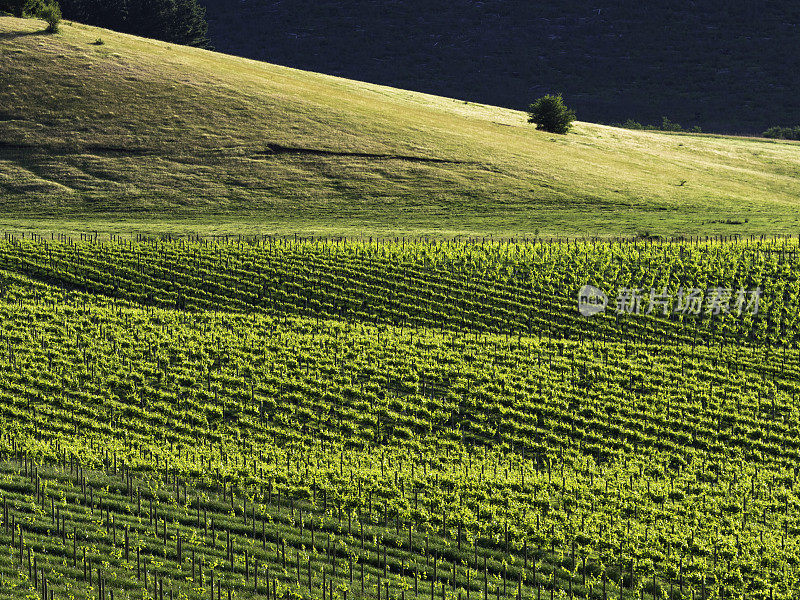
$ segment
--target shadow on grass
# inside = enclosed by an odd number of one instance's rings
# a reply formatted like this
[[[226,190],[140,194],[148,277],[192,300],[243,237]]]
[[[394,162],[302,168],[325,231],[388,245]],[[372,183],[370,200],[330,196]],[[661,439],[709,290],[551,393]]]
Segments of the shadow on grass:
[[[267,150],[257,153],[264,156],[287,154],[350,157],[361,158],[399,160],[415,162],[439,163],[448,164],[476,164],[469,161],[407,155],[387,154],[360,152],[348,152],[300,147],[290,147],[275,143],[267,143]]]
[[[51,35],[44,29],[36,31],[25,31],[21,32],[17,31],[7,32],[0,32],[0,42],[7,40],[11,40],[15,39],[42,35]]]

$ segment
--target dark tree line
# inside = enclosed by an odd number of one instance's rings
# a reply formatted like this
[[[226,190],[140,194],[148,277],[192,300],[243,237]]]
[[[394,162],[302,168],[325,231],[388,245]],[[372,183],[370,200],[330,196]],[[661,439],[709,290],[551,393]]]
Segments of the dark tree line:
[[[11,13],[13,16],[20,17],[27,15],[33,16],[37,15],[42,6],[42,2],[39,0],[0,0],[0,11]]]
[[[790,127],[784,127],[776,126],[770,128],[763,132],[763,137],[779,139],[796,140],[800,140],[800,126]]]
[[[205,9],[195,0],[59,0],[64,18],[87,24],[179,44],[209,48],[208,27],[205,17]],[[38,14],[38,6],[43,0],[0,0],[0,11],[6,11],[18,16]]]

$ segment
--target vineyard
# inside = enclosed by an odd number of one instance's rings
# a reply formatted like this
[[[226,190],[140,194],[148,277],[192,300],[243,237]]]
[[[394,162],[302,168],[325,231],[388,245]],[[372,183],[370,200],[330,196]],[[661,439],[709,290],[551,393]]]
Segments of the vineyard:
[[[800,583],[800,405],[799,327],[800,241],[796,238],[601,242],[372,240],[268,238],[207,239],[25,238],[8,235],[0,244],[0,586],[4,598],[103,599],[490,600],[595,599],[770,600],[796,598]],[[618,312],[614,300],[622,288],[678,294],[687,288],[761,291],[758,310]],[[587,282],[609,293],[607,310],[587,318],[577,311],[578,290]]]

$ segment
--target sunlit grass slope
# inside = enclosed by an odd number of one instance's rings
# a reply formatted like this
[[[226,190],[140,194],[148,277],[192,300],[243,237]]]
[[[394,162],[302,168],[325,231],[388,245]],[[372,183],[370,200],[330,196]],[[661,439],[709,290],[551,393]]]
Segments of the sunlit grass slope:
[[[323,234],[398,234],[591,235],[747,233],[787,233],[799,230],[800,148],[796,143],[631,131],[580,122],[566,137],[536,131],[520,112],[357,82],[119,34],[78,24],[64,24],[59,35],[46,35],[43,22],[0,17],[0,227],[63,230],[251,232],[299,232]]]

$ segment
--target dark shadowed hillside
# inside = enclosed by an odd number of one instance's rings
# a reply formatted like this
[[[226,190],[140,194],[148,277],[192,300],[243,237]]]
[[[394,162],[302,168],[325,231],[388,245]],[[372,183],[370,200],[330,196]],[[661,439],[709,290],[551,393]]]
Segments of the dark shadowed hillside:
[[[369,0],[202,0],[206,5],[212,41],[217,50],[291,66],[432,93],[522,109],[532,98],[550,91],[562,91],[582,120],[610,123],[632,119],[655,124],[663,115],[686,126],[698,125],[710,132],[759,133],[771,125],[800,123],[800,106],[795,93],[800,83],[800,4],[770,0],[763,2],[641,2],[630,0],[573,0],[551,3],[493,0],[376,2]]]

